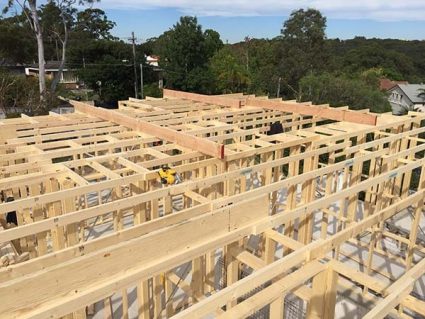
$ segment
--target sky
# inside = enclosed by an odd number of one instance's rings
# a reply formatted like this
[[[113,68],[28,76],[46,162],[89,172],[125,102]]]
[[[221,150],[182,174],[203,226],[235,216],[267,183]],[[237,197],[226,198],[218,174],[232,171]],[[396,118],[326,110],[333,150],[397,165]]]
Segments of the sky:
[[[319,9],[327,18],[327,38],[334,38],[347,39],[357,36],[384,38],[394,38],[408,40],[416,39],[425,40],[425,0],[359,0],[355,1],[339,0],[234,0],[123,0],[102,0],[96,6],[104,10],[109,18],[118,24],[113,31],[114,35],[123,38],[128,38],[133,30],[140,42],[152,37],[158,36],[173,26],[182,15],[195,15],[204,29],[210,28],[219,32],[223,41],[231,43],[242,41],[246,36],[258,38],[272,38],[279,35],[283,23],[289,16],[292,11],[301,8],[312,8]]]
[[[202,25],[204,30],[210,28],[219,32],[223,41],[231,43],[242,41],[246,36],[258,38],[272,38],[279,35],[284,21],[289,17],[291,12],[300,8],[314,8],[320,10],[327,19],[327,38],[349,39],[359,35],[369,38],[393,38],[407,40],[425,40],[425,0],[266,0],[100,0],[95,6],[105,11],[109,19],[117,24],[112,32],[115,36],[125,39],[129,38],[133,30],[139,43],[160,35],[174,25],[182,15],[197,16],[198,22]],[[7,4],[7,0],[0,0],[0,4],[2,8]],[[40,5],[48,0],[37,0]]]

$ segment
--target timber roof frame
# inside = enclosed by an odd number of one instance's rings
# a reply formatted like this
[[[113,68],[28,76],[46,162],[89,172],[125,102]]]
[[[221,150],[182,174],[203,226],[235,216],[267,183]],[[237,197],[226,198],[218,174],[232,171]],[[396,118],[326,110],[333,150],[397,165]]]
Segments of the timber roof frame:
[[[363,297],[375,300],[375,306],[365,318],[382,318],[391,312],[406,317],[412,311],[425,316],[425,303],[411,294],[416,281],[424,275],[425,248],[417,239],[425,192],[425,141],[422,137],[424,114],[411,112],[404,117],[360,111],[239,94],[209,96],[164,89],[164,98],[120,101],[118,110],[103,109],[72,100],[76,113],[0,120],[0,188],[5,199],[0,205],[0,257],[11,264],[0,266],[0,318],[86,318],[86,306],[103,302],[105,316],[109,315],[111,296],[119,293],[123,308],[122,317],[127,319],[130,311],[127,288],[137,286],[137,315],[143,318],[173,317],[178,318],[198,318],[211,314],[224,318],[245,318],[266,306],[271,316],[284,316],[284,295],[293,294],[307,304],[307,317],[334,318],[336,297],[346,283],[353,294],[361,286]],[[407,209],[413,209],[414,221],[408,238],[385,231],[385,221]],[[367,247],[369,257],[362,272],[343,258],[346,243]],[[376,257],[400,261],[405,269],[401,276],[385,277],[374,265]],[[182,176],[182,183],[166,187],[159,184],[157,171],[161,165],[170,165]],[[407,253],[401,258],[379,248],[380,241],[387,236],[407,246]],[[191,281],[176,275],[175,268],[191,264]],[[277,121],[283,125],[284,133],[267,136],[271,123]],[[18,227],[6,225],[5,218],[9,212],[17,212]],[[250,247],[248,239],[257,236],[261,239],[258,247]],[[245,279],[239,275],[243,267],[253,271]],[[222,288],[216,285],[218,271],[225,284]],[[410,191],[410,181],[418,179],[414,192]],[[177,288],[185,297],[181,301],[174,295]],[[224,259],[225,266],[220,269],[217,256]],[[361,241],[358,236],[368,234],[369,241]],[[364,212],[358,215],[358,204],[364,205]],[[98,232],[103,227],[110,227],[112,231]],[[11,251],[12,257],[3,253],[3,248]],[[329,230],[332,223],[338,225],[334,231]]]

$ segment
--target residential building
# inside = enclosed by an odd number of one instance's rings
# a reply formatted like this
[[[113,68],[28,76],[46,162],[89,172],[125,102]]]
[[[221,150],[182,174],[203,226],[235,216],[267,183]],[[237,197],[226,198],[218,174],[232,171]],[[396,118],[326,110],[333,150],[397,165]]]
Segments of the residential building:
[[[388,99],[390,103],[392,108],[393,114],[397,115],[401,115],[405,114],[409,111],[425,112],[425,84],[397,84],[387,92],[389,93]]]
[[[78,77],[76,74],[75,70],[68,68],[66,65],[62,72],[59,83],[64,84],[66,88],[70,89],[74,89],[78,88]],[[46,78],[53,79],[59,71],[60,61],[49,61],[45,63],[45,70]],[[39,71],[38,63],[25,68],[25,74],[28,76],[38,76]]]
[[[155,67],[159,67],[159,56],[153,55],[149,55],[151,56],[146,56],[146,63],[151,66]]]
[[[161,90],[163,87],[163,70],[159,67],[159,63],[160,57],[156,55],[148,55],[150,56],[145,56],[146,58],[146,64],[157,74],[158,82],[158,86]]]

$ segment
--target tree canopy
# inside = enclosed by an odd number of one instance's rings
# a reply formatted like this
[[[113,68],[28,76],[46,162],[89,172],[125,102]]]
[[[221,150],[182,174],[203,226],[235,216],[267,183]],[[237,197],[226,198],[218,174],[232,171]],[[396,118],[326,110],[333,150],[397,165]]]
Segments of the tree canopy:
[[[209,60],[223,45],[217,32],[210,30],[202,31],[202,27],[198,23],[196,17],[190,17],[186,16],[181,18],[171,29],[160,36],[158,40],[162,45],[159,54],[161,58],[160,63],[167,73],[167,82],[169,86],[177,89],[197,92],[208,91],[211,84],[207,75],[208,71],[208,64]]]
[[[299,80],[304,76],[323,70],[329,58],[329,54],[327,49],[325,32],[326,26],[326,18],[322,16],[318,10],[312,9],[301,9],[291,13],[290,18],[285,22],[281,31],[282,37],[282,41],[280,53],[280,73],[289,87],[294,90]]]
[[[238,43],[224,45],[217,30],[203,29],[196,17],[183,16],[171,28],[159,36],[136,45],[136,66],[143,65],[145,87],[149,94],[159,95],[158,79],[163,77],[165,86],[174,89],[210,94],[241,92],[288,99],[311,100],[316,103],[328,103],[332,106],[348,105],[353,108],[368,107],[375,111],[388,111],[389,106],[385,94],[378,89],[379,79],[384,77],[394,80],[406,80],[412,83],[425,82],[425,41],[407,41],[392,39],[367,39],[359,36],[348,40],[328,39],[326,35],[326,18],[319,11],[312,9],[301,9],[293,12],[283,24],[279,35],[271,39],[258,39],[247,37]],[[75,0],[60,1],[46,1],[37,7],[36,13],[42,34],[45,60],[63,60],[65,27],[67,31],[66,64],[77,71],[80,81],[93,90],[95,98],[108,104],[134,95],[134,77],[131,44],[113,36],[114,21],[110,21],[102,9],[74,6]],[[37,61],[39,39],[34,38],[34,27],[26,15],[28,11],[12,16],[0,16],[0,62],[29,64]],[[146,64],[146,55],[159,56],[159,68]],[[9,95],[19,91],[8,89]],[[63,7],[67,2],[71,6]],[[1,101],[13,101],[8,98]]]

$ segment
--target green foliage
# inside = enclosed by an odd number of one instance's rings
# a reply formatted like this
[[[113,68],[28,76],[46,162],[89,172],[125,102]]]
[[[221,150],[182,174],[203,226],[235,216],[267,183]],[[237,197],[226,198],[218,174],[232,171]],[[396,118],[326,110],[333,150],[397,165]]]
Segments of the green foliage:
[[[91,39],[104,39],[112,40],[116,39],[110,33],[114,26],[116,26],[116,23],[108,19],[104,11],[100,9],[89,8],[83,11],[78,12],[77,15],[75,24],[74,33],[78,35],[78,37],[85,37]]]
[[[367,70],[366,70],[361,73],[360,78],[367,84],[371,87],[374,88],[378,89],[379,87],[379,82],[381,78],[386,77],[387,77],[387,75],[382,68],[372,68]]]
[[[371,107],[374,111],[390,110],[384,95],[377,90],[380,77],[387,77],[393,80],[407,80],[412,83],[425,82],[425,41],[406,41],[390,39],[367,39],[360,36],[350,40],[326,39],[326,19],[315,9],[301,9],[293,12],[284,24],[279,37],[272,39],[247,39],[239,43],[223,46],[219,33],[210,29],[203,31],[195,17],[183,17],[169,30],[157,38],[148,39],[145,43],[136,46],[137,65],[144,63],[144,55],[159,55],[166,87],[209,94],[218,93],[243,92],[275,97],[280,77],[280,95],[286,99],[295,97],[319,103],[329,103],[333,106],[346,105],[355,108]],[[60,1],[45,1],[38,9],[44,36],[45,60],[58,60],[61,55],[61,41],[64,35],[61,17],[66,18],[69,35],[67,55],[67,66],[78,70],[79,78],[90,88],[94,90],[94,98],[108,102],[125,99],[134,94],[131,45],[113,37],[111,31],[115,23],[109,20],[103,10],[91,8],[85,10],[75,9],[78,0]],[[23,63],[33,63],[38,55],[34,34],[24,14],[12,17],[0,19],[0,60]],[[160,92],[157,87],[158,75],[154,68],[144,64],[145,95],[158,96]],[[24,105],[28,96],[18,103]],[[33,91],[27,88],[29,94]]]
[[[238,58],[239,63],[245,65],[249,78],[249,85],[245,92],[250,93],[254,93],[259,95],[270,94],[275,96],[279,77],[277,72],[278,58],[278,51],[281,45],[280,41],[261,39],[252,39],[246,38],[245,42],[238,43],[230,47],[234,53]]]
[[[158,87],[158,83],[152,83],[144,85],[144,96],[148,96],[152,97],[161,98],[163,95],[162,90]]]
[[[55,1],[50,1],[45,4],[40,6],[39,15],[44,41],[44,52],[46,60],[60,60],[62,43],[65,37],[64,28],[64,22],[69,30],[73,29],[74,22],[74,17],[77,10],[71,7],[61,8],[57,5]]]
[[[88,46],[93,46],[97,40],[115,40],[110,32],[115,25],[115,23],[109,20],[103,11],[99,9],[94,9],[90,8],[83,11],[77,11],[71,8],[65,12],[69,31],[69,37],[68,54],[71,59],[75,59],[76,52],[80,52],[81,56],[79,62],[82,62],[83,53]],[[54,2],[49,2],[47,5],[43,6],[40,14],[45,36],[45,53],[48,60],[59,60],[61,50],[59,49],[63,35],[63,26],[60,21],[61,10],[56,6]]]
[[[83,80],[87,86],[95,90],[95,91],[99,96],[101,102],[111,102],[126,99],[134,94],[133,81],[133,69],[131,64],[123,64],[122,62],[111,56],[104,56],[103,59],[95,64],[88,64],[85,68],[79,69],[78,74],[79,78]]]
[[[32,60],[36,52],[36,44],[33,38],[32,32],[27,25],[25,17],[21,16],[18,16],[0,19],[0,60],[5,59],[12,62],[23,63]]]
[[[202,31],[202,27],[198,23],[196,17],[187,17],[181,17],[179,21],[173,28],[161,35],[158,41],[161,44],[159,54],[161,57],[160,63],[167,73],[167,86],[185,91],[202,92],[206,93],[210,91],[211,81],[207,75],[208,71],[208,64],[209,60],[223,45],[217,32],[210,30]]]
[[[121,41],[95,40],[97,41],[88,41],[85,46],[74,46],[70,48],[69,53],[69,63],[70,63],[79,67],[84,67],[84,63],[88,65],[91,64],[104,63],[101,61],[107,58],[112,58],[116,61],[112,62],[115,64],[118,63],[123,64],[123,60],[127,64],[132,58],[131,46],[128,44]]]
[[[363,37],[358,37],[348,40],[340,40],[338,39],[328,40],[329,47],[333,55],[333,71],[341,70],[346,73],[359,73],[366,69],[375,68],[382,68],[386,76],[393,80],[406,80],[412,83],[418,83],[424,81],[425,77],[425,41],[408,41],[393,39],[367,39]]]
[[[250,83],[250,78],[245,65],[241,64],[232,50],[227,46],[216,53],[212,58],[210,62],[210,68],[215,80],[215,88],[220,93],[225,93],[242,92],[246,90]]]
[[[293,91],[301,77],[314,72],[323,71],[329,58],[329,54],[325,40],[326,17],[325,19],[318,10],[312,9],[300,9],[292,13],[289,19],[285,22],[282,31],[282,42],[280,56],[280,72],[286,83]],[[286,90],[287,94],[291,91]]]
[[[384,93],[380,92],[377,88],[372,87],[364,81],[360,79],[354,79],[343,76],[337,76],[328,73],[324,73],[320,75],[308,75],[301,79],[299,87],[300,87],[299,101],[311,101],[315,104],[322,104],[327,103],[335,107],[348,105],[352,109],[359,109],[370,108],[372,112],[377,112],[379,113],[391,111],[391,108]]]
[[[345,57],[343,61],[343,67],[349,72],[356,72],[372,68],[381,68],[391,75],[391,77],[397,80],[404,79],[402,74],[411,75],[414,71],[413,64],[409,58],[403,54],[398,52],[386,50],[377,44],[373,44],[371,45],[362,47],[362,48],[350,50]]]
[[[13,117],[22,113],[29,115],[37,115],[46,114],[50,108],[54,107],[57,99],[47,96],[47,104],[41,104],[39,98],[38,79],[31,77],[31,78],[21,75],[12,74],[4,70],[0,69],[0,110],[8,117]]]
[[[223,47],[223,43],[220,38],[220,34],[216,31],[211,29],[206,29],[203,35],[204,37],[204,47],[205,53],[208,58],[211,58],[219,49]]]

